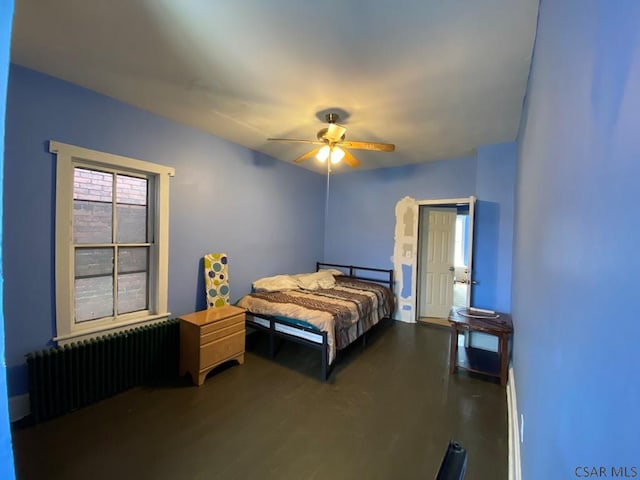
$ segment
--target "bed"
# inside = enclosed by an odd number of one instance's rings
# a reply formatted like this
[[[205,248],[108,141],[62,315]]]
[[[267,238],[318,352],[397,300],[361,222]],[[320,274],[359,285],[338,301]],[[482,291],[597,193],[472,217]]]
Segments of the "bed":
[[[247,310],[247,326],[268,333],[270,355],[275,358],[277,342],[284,339],[308,346],[319,351],[321,356],[321,378],[324,382],[329,376],[338,352],[359,339],[365,344],[367,332],[383,320],[392,318],[395,306],[393,291],[393,270],[323,263],[317,262],[315,274],[270,277],[278,280],[276,288],[261,288],[261,282],[254,282],[254,292],[241,298],[237,304]]]

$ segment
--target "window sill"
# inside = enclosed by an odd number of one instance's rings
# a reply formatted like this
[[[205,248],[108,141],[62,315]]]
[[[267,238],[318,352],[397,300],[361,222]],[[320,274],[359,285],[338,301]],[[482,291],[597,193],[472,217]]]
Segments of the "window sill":
[[[67,334],[54,337],[53,341],[62,346],[75,342],[92,339],[103,335],[117,333],[141,326],[154,324],[168,319],[171,314],[170,312],[165,312],[167,313],[151,315],[139,318],[132,321],[121,322],[117,324],[105,325],[97,328],[85,329]]]

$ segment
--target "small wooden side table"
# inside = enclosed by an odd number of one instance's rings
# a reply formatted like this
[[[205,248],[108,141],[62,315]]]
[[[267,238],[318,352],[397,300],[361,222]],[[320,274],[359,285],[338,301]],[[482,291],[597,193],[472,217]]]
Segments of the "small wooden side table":
[[[207,374],[215,367],[230,360],[237,360],[239,364],[244,364],[245,342],[245,309],[229,305],[226,305],[180,316],[180,366],[179,371],[181,376],[189,372],[193,382],[199,386],[203,384]]]
[[[489,314],[470,312],[465,308],[453,307],[448,318],[451,326],[450,375],[455,373],[458,368],[481,374],[499,378],[502,386],[506,385],[508,372],[509,340],[513,332],[512,318],[509,313],[496,312],[497,318],[476,318],[480,317],[494,317]],[[497,353],[471,347],[458,348],[458,334],[464,331],[485,333],[498,337],[499,348]]]

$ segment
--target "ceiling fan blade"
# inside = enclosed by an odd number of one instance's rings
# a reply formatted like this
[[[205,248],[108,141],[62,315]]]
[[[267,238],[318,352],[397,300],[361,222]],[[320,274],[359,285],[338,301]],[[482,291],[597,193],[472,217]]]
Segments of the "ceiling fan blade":
[[[353,168],[355,168],[359,166],[360,165],[360,161],[356,158],[347,150],[343,148],[344,154],[343,161],[349,166]]]
[[[300,163],[310,158],[315,156],[317,154],[321,147],[318,147],[302,155],[296,159],[295,158],[294,163]]]
[[[292,142],[298,143],[317,144],[324,144],[326,143],[321,141],[315,140],[307,140],[297,139],[275,138],[267,138],[268,141]]]
[[[343,142],[339,142],[339,145],[342,146],[355,149],[369,150],[378,151],[391,152],[395,150],[395,145],[391,144],[371,142],[353,141],[345,141]]]
[[[340,141],[346,132],[346,128],[334,123],[330,123],[327,128],[327,131],[324,137],[331,142],[336,142]]]

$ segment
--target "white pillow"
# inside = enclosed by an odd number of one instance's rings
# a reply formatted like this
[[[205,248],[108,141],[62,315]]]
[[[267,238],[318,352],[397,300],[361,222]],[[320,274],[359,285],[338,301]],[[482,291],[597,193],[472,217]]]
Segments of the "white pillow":
[[[264,292],[279,291],[299,289],[298,282],[292,275],[277,275],[270,277],[264,277],[253,282],[253,289],[257,292]]]
[[[334,275],[327,271],[319,271],[314,273],[300,274],[295,276],[299,287],[305,290],[313,290],[333,288],[336,283]]]
[[[326,268],[328,269],[321,269],[318,271],[324,272],[328,272],[335,276],[345,275],[345,273],[340,270],[331,268]]]

